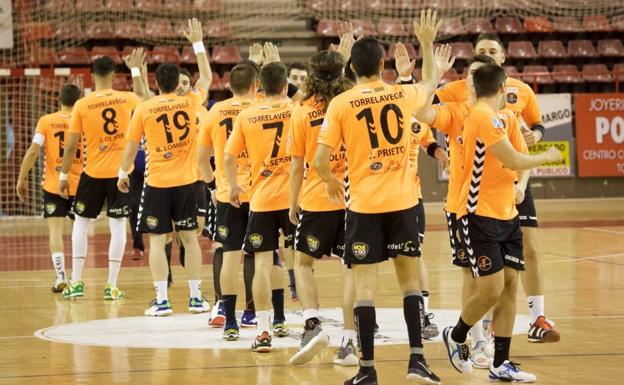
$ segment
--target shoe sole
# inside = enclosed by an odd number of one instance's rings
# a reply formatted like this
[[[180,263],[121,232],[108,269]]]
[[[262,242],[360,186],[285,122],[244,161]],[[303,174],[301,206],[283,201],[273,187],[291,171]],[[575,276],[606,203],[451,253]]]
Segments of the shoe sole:
[[[188,308],[189,313],[196,314],[200,314],[209,312],[210,310],[199,309],[193,308]]]
[[[350,355],[343,359],[339,359],[335,358],[333,361],[334,364],[346,367],[357,366],[359,365],[359,359],[354,354],[350,354]]]
[[[479,369],[489,369],[490,367],[491,366],[487,364],[483,365],[478,364],[472,360],[470,361],[473,367]]]
[[[489,381],[492,382],[496,382],[515,383],[533,383],[537,381],[538,380],[532,381],[527,381],[513,380],[496,378],[488,377]]]
[[[257,324],[242,324],[241,322],[241,327],[244,328],[256,328],[257,326]]]
[[[208,325],[213,328],[221,328],[225,326],[225,316],[219,315],[216,316],[216,317],[208,322]]]
[[[300,350],[291,357],[289,361],[290,365],[299,365],[304,364],[312,360],[315,356],[321,352],[328,346],[329,342],[329,337],[326,332],[323,330],[309,342],[307,346]]]
[[[168,310],[164,311],[161,311],[154,314],[144,314],[147,316],[158,317],[162,317],[167,316],[173,314],[173,310]]]
[[[534,343],[555,343],[560,341],[560,334],[548,333],[544,338],[540,339],[534,339],[529,337],[527,342]]]
[[[79,293],[75,294],[63,295],[63,298],[70,299],[75,298],[79,298],[84,297],[84,293]]]
[[[53,286],[51,289],[52,292],[55,293],[62,293],[67,286],[67,284],[66,283],[62,283],[57,286]]]
[[[412,373],[406,375],[406,377],[408,381],[417,382],[423,384],[428,384],[437,385],[441,384],[441,381],[435,381],[427,377],[423,377],[419,375]]]
[[[239,336],[222,336],[223,340],[228,341],[237,341],[239,338]]]
[[[271,347],[259,347],[251,350],[254,352],[259,353],[270,353],[271,351]]]
[[[448,340],[450,337],[449,332],[450,334],[450,330],[446,329],[444,329],[442,338],[446,348],[449,361],[454,369],[460,373],[464,374],[465,373],[469,373],[463,371],[459,368],[457,367],[453,361],[450,349]]]

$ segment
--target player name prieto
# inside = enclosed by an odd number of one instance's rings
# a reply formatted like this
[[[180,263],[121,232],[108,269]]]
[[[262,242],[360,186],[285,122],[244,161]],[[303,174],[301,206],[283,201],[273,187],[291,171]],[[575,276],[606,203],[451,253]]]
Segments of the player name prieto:
[[[248,123],[253,124],[257,122],[262,122],[282,120],[287,119],[291,117],[291,111],[284,111],[279,113],[254,116],[248,118]]]
[[[148,109],[150,113],[155,114],[161,112],[169,111],[173,111],[185,109],[189,107],[189,103],[187,102],[183,102],[185,103],[167,104],[156,107]]]
[[[127,101],[127,99],[123,98],[115,98],[117,99],[113,99],[97,103],[91,104],[88,105],[88,109],[91,110],[120,104],[128,102]]]
[[[374,104],[381,103],[404,98],[403,92],[401,91],[395,93],[378,95],[354,100],[350,102],[351,107],[357,107]]]

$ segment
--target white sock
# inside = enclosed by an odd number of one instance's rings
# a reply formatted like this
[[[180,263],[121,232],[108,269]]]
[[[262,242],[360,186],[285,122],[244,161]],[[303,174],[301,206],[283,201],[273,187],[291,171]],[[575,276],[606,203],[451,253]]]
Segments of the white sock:
[[[317,318],[318,320],[319,313],[318,309],[304,309],[303,313],[304,319],[304,321],[308,321],[306,320],[313,318]]]
[[[473,347],[477,345],[477,343],[482,342],[480,341],[485,341],[483,330],[482,322],[480,319],[478,322],[473,325],[469,332],[471,337]]]
[[[423,295],[424,311],[425,315],[426,314],[428,313],[429,305],[429,295]]]
[[[492,321],[493,317],[493,315],[494,307],[490,308],[482,318],[482,321],[484,321],[488,323]]]
[[[350,339],[356,347],[357,346],[358,340],[357,336],[357,332],[354,330],[343,329],[343,337],[341,345],[345,346],[348,342]]]
[[[57,279],[65,279],[65,266],[64,253],[62,252],[56,252],[51,255]]]
[[[82,280],[82,271],[87,253],[88,237],[88,229],[91,219],[76,215],[75,218],[72,231],[72,282],[76,282]]]
[[[532,317],[532,323],[536,321],[539,316],[544,316],[544,295],[539,295],[537,296],[528,296],[527,299],[528,304]]]
[[[270,312],[266,310],[262,310],[264,311],[256,311],[257,328],[258,332],[259,335],[266,331],[270,334],[271,334],[270,320]]]
[[[109,246],[109,252],[108,256],[109,260],[109,270],[108,283],[115,288],[117,285],[117,280],[121,266],[126,242],[126,218],[109,218],[109,228],[111,236]]]
[[[190,298],[202,298],[201,291],[201,280],[188,280],[188,282],[190,293]]]
[[[164,280],[166,281],[155,281],[154,284],[156,291],[157,298],[156,298],[158,303],[162,303],[163,301],[168,300],[168,281]]]

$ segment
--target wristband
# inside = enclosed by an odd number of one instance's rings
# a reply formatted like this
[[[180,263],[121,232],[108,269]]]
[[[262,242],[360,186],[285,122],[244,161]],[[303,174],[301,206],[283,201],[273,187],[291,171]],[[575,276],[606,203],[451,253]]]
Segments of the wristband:
[[[128,172],[125,171],[120,168],[118,174],[118,178],[120,179],[124,179],[128,177]]]
[[[195,55],[198,55],[202,53],[206,53],[205,48],[203,41],[199,41],[194,43],[193,42],[193,47]]]
[[[137,67],[133,67],[130,69],[132,78],[138,77],[142,77],[140,69]]]
[[[427,154],[431,157],[435,159],[435,153],[439,146],[436,142],[432,142],[427,148]]]
[[[406,77],[400,76],[399,77],[399,84],[409,84],[413,83],[413,77],[414,76],[410,75]]]
[[[532,132],[533,131],[539,131],[541,134],[542,138],[543,138],[545,131],[545,127],[541,124],[537,124],[531,127]]]
[[[59,177],[59,181],[67,181],[68,179],[68,174],[63,172],[60,172]]]

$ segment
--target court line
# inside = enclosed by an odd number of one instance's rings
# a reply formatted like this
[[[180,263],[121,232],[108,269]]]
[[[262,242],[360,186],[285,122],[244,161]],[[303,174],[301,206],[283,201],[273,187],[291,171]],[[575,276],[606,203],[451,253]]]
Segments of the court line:
[[[598,228],[584,227],[583,230],[593,231],[597,232],[601,232],[618,235],[624,235],[624,231],[619,231],[603,229]]]

